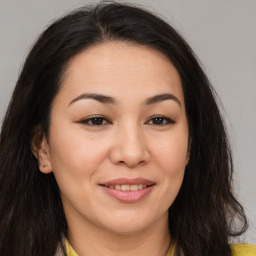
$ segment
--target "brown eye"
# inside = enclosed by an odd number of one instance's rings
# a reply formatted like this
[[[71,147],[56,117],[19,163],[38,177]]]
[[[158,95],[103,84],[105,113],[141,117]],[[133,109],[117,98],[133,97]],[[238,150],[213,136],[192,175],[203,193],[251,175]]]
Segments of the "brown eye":
[[[81,123],[86,124],[93,126],[102,126],[100,125],[110,124],[110,123],[106,118],[99,116],[93,116],[95,117],[88,118],[81,121]]]
[[[153,125],[162,126],[170,124],[174,124],[175,122],[171,119],[167,117],[161,116],[156,116],[152,118],[148,121],[148,123]]]

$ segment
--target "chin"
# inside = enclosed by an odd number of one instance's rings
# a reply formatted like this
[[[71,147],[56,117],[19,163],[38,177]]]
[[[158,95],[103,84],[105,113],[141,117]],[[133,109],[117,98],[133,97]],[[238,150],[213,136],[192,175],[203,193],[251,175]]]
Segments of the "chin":
[[[121,215],[115,215],[109,216],[112,218],[107,218],[107,216],[104,217],[106,217],[103,224],[105,227],[107,229],[113,233],[119,234],[122,235],[129,235],[137,233],[142,232],[147,229],[154,225],[155,221],[153,220],[156,219],[152,216],[147,216],[144,214],[123,214]]]
[[[120,235],[132,235],[143,232],[143,231],[147,229],[148,225],[138,224],[137,226],[136,224],[130,225],[121,223],[117,223],[114,225],[110,225],[106,227],[109,232]]]

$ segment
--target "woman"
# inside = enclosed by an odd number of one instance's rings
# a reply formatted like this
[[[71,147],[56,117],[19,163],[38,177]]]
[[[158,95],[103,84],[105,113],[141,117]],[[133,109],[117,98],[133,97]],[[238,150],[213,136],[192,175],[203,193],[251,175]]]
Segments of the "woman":
[[[230,245],[230,238],[241,235],[247,229],[247,221],[242,207],[232,194],[232,159],[222,119],[215,101],[213,91],[192,50],[173,28],[157,17],[139,8],[113,3],[108,3],[75,11],[55,22],[41,35],[27,57],[2,126],[0,142],[0,169],[1,173],[0,188],[0,255],[169,255],[255,255],[255,247],[248,245]],[[239,220],[240,228],[236,228],[235,221]]]

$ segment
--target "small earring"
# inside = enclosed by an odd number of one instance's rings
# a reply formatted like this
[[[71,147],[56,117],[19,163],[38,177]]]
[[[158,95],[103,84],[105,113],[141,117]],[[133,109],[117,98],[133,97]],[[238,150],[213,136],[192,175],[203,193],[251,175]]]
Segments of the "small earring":
[[[44,168],[48,165],[46,164],[44,164],[43,167]]]

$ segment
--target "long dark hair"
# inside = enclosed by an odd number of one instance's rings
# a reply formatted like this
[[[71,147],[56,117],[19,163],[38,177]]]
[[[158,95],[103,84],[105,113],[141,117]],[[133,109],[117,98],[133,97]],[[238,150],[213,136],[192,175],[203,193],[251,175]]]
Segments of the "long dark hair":
[[[186,169],[183,184],[175,201],[169,209],[169,227],[172,239],[176,242],[176,254],[189,256],[222,255],[230,255],[229,238],[240,235],[247,229],[247,221],[242,207],[232,194],[232,175],[233,169],[230,149],[224,125],[216,103],[215,94],[195,55],[189,46],[173,28],[158,17],[142,9],[133,6],[114,3],[103,3],[96,6],[82,8],[66,15],[49,26],[35,43],[26,60],[15,89],[7,112],[4,118],[0,138],[0,256],[54,255],[57,247],[62,242],[62,236],[67,234],[67,225],[62,206],[59,190],[53,174],[44,175],[39,170],[37,160],[32,154],[30,144],[31,136],[36,132],[46,135],[50,124],[50,117],[51,104],[61,85],[64,72],[69,60],[89,46],[112,40],[130,42],[154,48],[167,56],[179,72],[182,82],[187,115],[189,123],[191,143],[190,161]],[[235,230],[234,219],[239,218],[241,224],[240,228]]]

